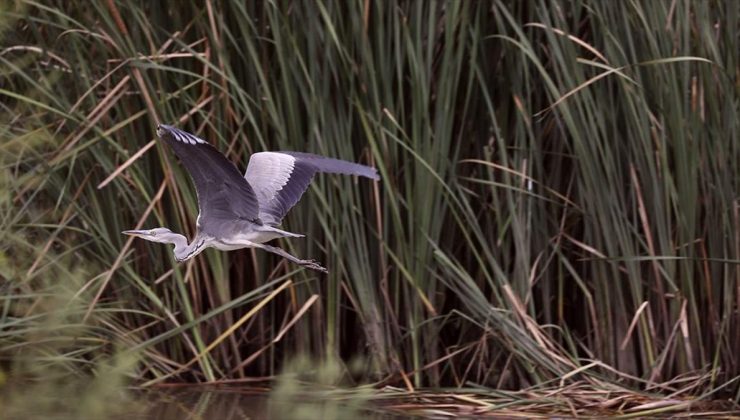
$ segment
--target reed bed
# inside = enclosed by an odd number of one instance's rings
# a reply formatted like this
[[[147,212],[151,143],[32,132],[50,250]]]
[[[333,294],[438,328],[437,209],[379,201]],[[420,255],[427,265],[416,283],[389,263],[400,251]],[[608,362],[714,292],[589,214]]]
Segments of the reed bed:
[[[343,384],[397,387],[412,395],[422,389],[475,389],[487,396],[476,410],[502,407],[494,395],[508,395],[582,415],[578,404],[650,414],[658,394],[679,402],[721,398],[731,407],[740,403],[740,176],[738,34],[740,11],[736,2],[460,1],[348,1],[192,2],[44,1],[22,0],[0,3],[0,383],[41,380],[48,384],[108,374],[112,383],[149,387],[171,383],[240,384],[273,379],[297,356],[338,364]],[[377,184],[332,176],[320,177],[284,226],[307,237],[279,243],[296,254],[324,262],[331,272],[323,277],[257,251],[206,252],[184,264],[176,264],[169,248],[120,235],[123,229],[164,226],[192,237],[198,208],[194,188],[172,153],[154,138],[158,122],[174,124],[207,139],[243,169],[251,153],[266,150],[307,151],[377,166],[382,178]]]

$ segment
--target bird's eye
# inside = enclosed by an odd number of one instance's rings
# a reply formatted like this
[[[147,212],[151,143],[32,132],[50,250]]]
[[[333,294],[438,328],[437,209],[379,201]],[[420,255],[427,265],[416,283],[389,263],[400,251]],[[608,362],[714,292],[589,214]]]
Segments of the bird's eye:
[[[153,231],[149,233],[153,236],[156,236],[156,232]]]

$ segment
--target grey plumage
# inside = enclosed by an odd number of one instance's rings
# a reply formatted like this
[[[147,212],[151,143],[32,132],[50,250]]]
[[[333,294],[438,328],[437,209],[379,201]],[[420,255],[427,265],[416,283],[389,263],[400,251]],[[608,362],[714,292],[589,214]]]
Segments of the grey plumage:
[[[188,133],[166,125],[159,125],[158,134],[174,151],[189,174],[195,186],[199,204],[199,231],[217,237],[221,237],[228,233],[223,230],[233,230],[232,224],[242,222],[257,222],[259,211],[259,203],[251,186],[242,176],[234,164],[207,142]]]
[[[298,202],[309,186],[315,174],[320,172],[362,176],[376,180],[380,179],[375,169],[362,165],[312,154],[296,152],[263,152],[252,154],[245,176],[246,180],[257,189],[259,204],[259,216],[263,222],[274,225],[279,224],[290,209]],[[288,177],[280,177],[286,173],[290,173]],[[267,178],[273,176],[272,180]]]
[[[234,164],[207,142],[189,133],[167,125],[157,126],[157,135],[172,148],[189,174],[195,186],[198,198],[199,211],[196,236],[189,245],[183,236],[162,228],[123,232],[156,242],[175,244],[175,258],[180,261],[192,258],[208,246],[228,250],[250,247],[260,248],[279,255],[305,267],[324,272],[327,270],[313,260],[301,260],[276,247],[262,244],[277,237],[300,237],[304,236],[282,230],[277,227],[287,213],[300,199],[307,189],[315,174],[321,172],[361,176],[378,180],[378,174],[374,168],[350,162],[299,152],[263,152],[253,154],[243,178]]]

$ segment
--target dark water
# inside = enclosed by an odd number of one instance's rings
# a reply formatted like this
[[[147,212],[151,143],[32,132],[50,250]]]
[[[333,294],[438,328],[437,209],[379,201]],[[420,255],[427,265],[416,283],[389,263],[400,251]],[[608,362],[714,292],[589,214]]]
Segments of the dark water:
[[[65,420],[69,419],[158,420],[202,420],[284,419],[288,420],[339,419],[402,419],[410,416],[395,414],[384,408],[367,393],[350,390],[337,391],[324,387],[301,384],[294,387],[279,386],[273,389],[242,387],[206,387],[202,386],[149,388],[145,390],[126,390],[115,384],[99,382],[82,386],[68,386],[61,382],[19,383],[0,384],[0,420],[31,420],[40,419]]]
[[[132,417],[142,419],[182,420],[209,419],[221,419],[225,420],[240,419],[268,419],[275,418],[269,414],[269,397],[267,393],[256,391],[223,390],[211,389],[207,390],[186,388],[151,390],[135,393],[137,401],[136,406],[132,407],[133,412],[118,416],[122,419]]]
[[[135,394],[135,403],[128,412],[120,412],[112,418],[118,419],[163,420],[182,420],[217,419],[221,420],[264,419],[403,419],[408,417],[384,411],[379,407],[374,407],[370,404],[355,405],[350,401],[327,398],[323,399],[293,396],[287,399],[271,396],[265,390],[253,389],[204,389],[200,387],[147,390]]]

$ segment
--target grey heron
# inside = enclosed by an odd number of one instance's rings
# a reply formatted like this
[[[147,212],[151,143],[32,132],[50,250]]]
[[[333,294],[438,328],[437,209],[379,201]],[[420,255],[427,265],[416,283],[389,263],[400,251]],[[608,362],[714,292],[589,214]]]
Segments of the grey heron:
[[[153,242],[174,244],[174,256],[178,262],[188,260],[209,247],[227,251],[243,248],[259,248],[278,255],[307,268],[322,272],[328,271],[314,260],[299,259],[282,249],[264,243],[279,237],[303,237],[304,235],[288,232],[278,227],[286,213],[299,201],[315,174],[321,172],[361,176],[376,180],[380,180],[376,168],[345,161],[301,152],[261,152],[252,154],[243,177],[236,166],[214,147],[199,137],[168,125],[157,125],[157,136],[172,148],[189,174],[195,186],[199,209],[199,214],[196,220],[196,235],[189,244],[185,236],[163,227],[145,230],[129,230],[122,232]]]

